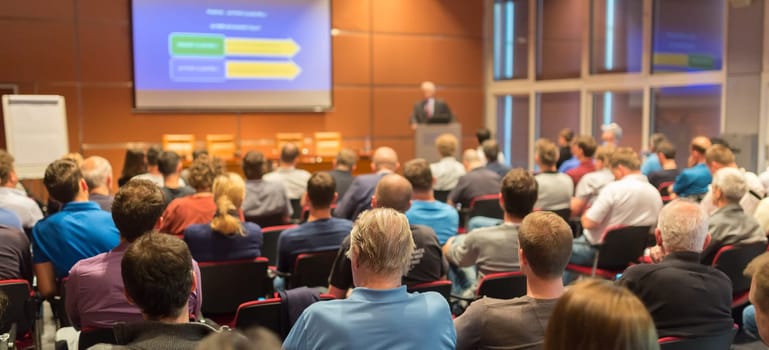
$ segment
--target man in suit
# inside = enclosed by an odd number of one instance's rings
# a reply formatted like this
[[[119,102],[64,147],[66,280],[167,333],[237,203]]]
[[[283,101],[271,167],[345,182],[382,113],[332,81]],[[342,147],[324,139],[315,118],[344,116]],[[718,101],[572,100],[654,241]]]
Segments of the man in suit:
[[[421,84],[421,88],[424,98],[416,102],[415,104],[410,118],[412,129],[416,129],[417,124],[434,123],[450,123],[454,121],[454,117],[447,103],[444,101],[435,97],[435,86],[433,82],[426,81]]]
[[[371,160],[371,165],[373,173],[361,175],[355,178],[347,191],[339,200],[336,208],[334,212],[334,217],[343,218],[354,221],[361,212],[370,208],[371,198],[380,179],[387,174],[394,173],[400,167],[397,154],[391,147],[380,147],[375,150]]]

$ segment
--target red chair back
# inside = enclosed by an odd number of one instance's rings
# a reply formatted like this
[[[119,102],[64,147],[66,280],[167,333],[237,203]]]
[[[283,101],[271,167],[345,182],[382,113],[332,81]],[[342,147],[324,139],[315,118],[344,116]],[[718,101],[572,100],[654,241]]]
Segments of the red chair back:
[[[281,233],[286,230],[292,228],[297,227],[297,225],[283,225],[279,226],[266,227],[262,229],[263,239],[263,243],[261,249],[262,256],[266,258],[270,266],[275,266],[277,263],[277,254],[278,256],[277,247],[278,241]]]
[[[237,329],[245,330],[251,327],[256,326],[264,327],[274,332],[278,335],[282,334],[283,330],[281,329],[282,311],[281,299],[276,297],[264,300],[250,301],[243,303],[238,307],[235,318],[234,325]]]
[[[713,259],[712,266],[724,272],[730,279],[732,283],[733,301],[737,298],[743,299],[749,291],[751,283],[751,278],[744,275],[743,271],[754,258],[766,251],[767,247],[767,243],[761,242],[752,244],[740,245],[727,245],[720,248]]]
[[[448,301],[450,301],[451,290],[452,286],[452,282],[448,280],[441,280],[437,281],[422,283],[410,286],[407,288],[409,293],[413,292],[422,293],[431,291],[436,292],[442,295]]]
[[[288,289],[304,286],[311,287],[324,287],[328,286],[328,280],[338,249],[333,250],[323,251],[308,253],[303,253],[298,255],[295,262],[293,271],[288,281]]]
[[[261,257],[253,259],[218,262],[199,262],[201,273],[201,285],[203,296],[201,311],[205,315],[235,315],[239,305],[247,301],[257,299],[266,295],[268,282],[267,273],[268,262],[266,258]]]
[[[484,275],[480,281],[476,295],[479,297],[486,296],[501,299],[510,299],[526,295],[527,289],[527,283],[526,276],[521,272],[504,272]]]
[[[7,333],[11,328],[13,324],[16,324],[16,334],[22,336],[32,329],[35,318],[35,307],[34,292],[30,286],[28,281],[23,279],[13,279],[9,280],[4,280],[0,281],[0,289],[8,298],[8,304],[4,315],[0,324],[0,333]]]
[[[672,199],[669,189],[672,184],[673,186],[674,182],[672,181],[667,181],[669,182],[665,182],[661,183],[658,187],[658,190],[660,193],[663,203],[667,203],[671,201]]]
[[[597,265],[598,269],[611,270],[624,270],[630,263],[635,262],[642,256],[649,240],[651,227],[649,226],[624,226],[618,225],[606,229],[602,236],[601,243],[599,247],[599,257]]]
[[[732,329],[723,333],[706,337],[694,338],[687,338],[669,337],[661,338],[657,341],[660,345],[660,350],[729,350],[731,346],[738,329],[736,326]]]

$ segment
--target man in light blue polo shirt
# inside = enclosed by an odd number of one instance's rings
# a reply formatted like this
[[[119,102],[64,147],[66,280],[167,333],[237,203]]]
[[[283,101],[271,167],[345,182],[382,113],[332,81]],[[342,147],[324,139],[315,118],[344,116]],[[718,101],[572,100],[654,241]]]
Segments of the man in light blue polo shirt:
[[[673,192],[679,197],[690,197],[699,201],[708,191],[708,187],[712,181],[712,177],[706,163],[706,153],[711,144],[710,140],[706,137],[702,136],[698,136],[692,140],[690,148],[690,155],[688,161],[690,167],[683,170],[676,179],[673,188]]]
[[[350,248],[347,253],[351,260],[353,279],[356,286],[349,298],[316,303],[307,308],[296,322],[283,345],[285,350],[304,349],[328,349],[332,348],[355,349],[455,349],[456,335],[448,304],[442,296],[434,292],[408,294],[405,286],[401,286],[401,277],[409,267],[414,243],[407,218],[396,210],[387,208],[378,208],[361,213],[350,235]]]
[[[405,213],[408,219],[410,224],[430,226],[435,232],[439,242],[442,246],[450,237],[456,236],[459,222],[459,216],[457,210],[445,203],[435,200],[433,189],[434,180],[430,165],[425,159],[418,158],[407,162],[404,168],[404,176],[411,184],[413,189],[411,206],[409,210]]]
[[[38,222],[32,230],[34,269],[40,293],[45,297],[56,295],[56,280],[67,276],[72,266],[79,261],[110,250],[119,244],[119,233],[109,212],[103,211],[97,203],[88,201],[89,195],[88,186],[77,164],[70,160],[56,160],[47,167],[44,178],[44,183],[50,195],[64,205],[61,211]]]

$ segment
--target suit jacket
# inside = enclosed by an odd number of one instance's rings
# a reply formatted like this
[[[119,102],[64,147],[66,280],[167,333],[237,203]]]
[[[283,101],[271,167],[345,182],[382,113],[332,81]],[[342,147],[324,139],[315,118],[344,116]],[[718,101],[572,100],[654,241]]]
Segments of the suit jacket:
[[[379,181],[384,176],[389,172],[379,172],[376,173],[360,175],[355,178],[343,197],[338,201],[337,206],[334,211],[334,216],[354,221],[361,212],[371,208],[371,198]]]
[[[454,122],[454,117],[447,103],[441,99],[435,98],[434,101],[433,114],[431,119],[444,120],[448,123]],[[425,104],[429,100],[423,99],[415,102],[411,116],[411,123],[422,124],[427,123],[429,120],[425,111]]]

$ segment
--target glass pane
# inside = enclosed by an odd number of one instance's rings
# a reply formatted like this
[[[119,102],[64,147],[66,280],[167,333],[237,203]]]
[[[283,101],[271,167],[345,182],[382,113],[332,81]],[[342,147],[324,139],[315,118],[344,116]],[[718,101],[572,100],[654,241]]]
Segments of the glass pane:
[[[620,146],[624,146],[631,147],[637,150],[643,149],[641,132],[642,128],[642,121],[643,91],[628,91],[617,92],[607,91],[593,94],[593,135],[596,140],[601,140],[602,131],[600,126],[614,122],[618,124],[622,129],[623,135],[619,143]]]
[[[529,0],[496,0],[493,8],[494,24],[493,28],[494,34],[493,44],[494,54],[494,80],[525,79],[528,75],[528,30],[529,26],[528,15],[528,6]]]
[[[543,93],[538,95],[539,104],[538,113],[536,138],[547,138],[554,142],[557,141],[559,132],[564,128],[569,128],[573,130],[575,134],[579,134],[580,102],[580,92],[564,92],[562,93]]]
[[[497,96],[497,138],[503,152],[511,167],[517,167],[528,168],[529,156],[529,100],[528,96],[507,96]]]
[[[654,18],[652,72],[657,73],[720,70],[723,64],[724,26],[725,7],[724,0],[654,0]]]
[[[628,72],[641,72],[643,11],[643,1],[637,0],[592,0],[591,35],[591,73]]]
[[[652,105],[653,109],[651,133],[659,132],[664,133],[677,149],[676,160],[679,167],[686,167],[689,150],[689,144],[692,138],[699,136],[715,137],[720,134],[721,98],[722,89],[720,85],[702,85],[698,86],[672,87],[652,89]]]
[[[537,79],[555,79],[580,77],[581,73],[581,52],[582,44],[581,39],[583,16],[583,2],[571,0],[538,0]]]

